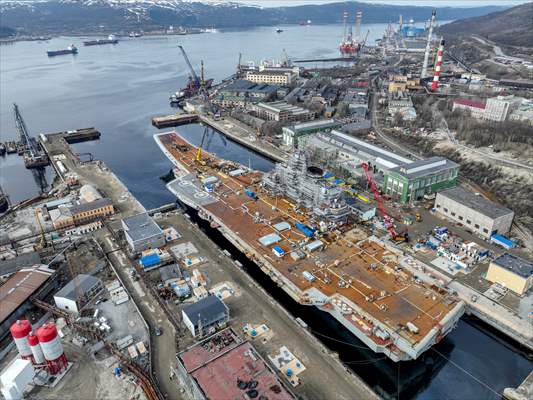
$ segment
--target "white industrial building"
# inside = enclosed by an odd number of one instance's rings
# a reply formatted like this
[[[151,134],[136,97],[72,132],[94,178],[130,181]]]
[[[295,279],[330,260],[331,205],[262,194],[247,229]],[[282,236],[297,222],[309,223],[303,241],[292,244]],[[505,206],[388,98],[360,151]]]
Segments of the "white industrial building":
[[[245,78],[247,80],[258,83],[263,83],[274,84],[284,86],[288,86],[299,77],[300,67],[277,67],[263,66],[246,71]]]
[[[132,252],[136,254],[146,250],[161,247],[165,245],[165,235],[163,231],[151,217],[146,213],[142,213],[123,219],[122,224],[126,240]]]
[[[57,308],[76,314],[90,301],[104,290],[103,282],[100,279],[90,275],[84,274],[79,274],[72,280],[54,295],[54,301]]]
[[[253,106],[253,111],[258,117],[268,121],[278,121],[282,122],[293,121],[308,121],[314,119],[316,113],[301,107],[292,105],[284,101],[278,101],[274,102],[266,103],[261,102]]]
[[[456,187],[438,192],[435,201],[435,208],[437,212],[449,219],[462,224],[467,228],[484,237],[489,239],[493,234],[506,235],[510,230],[514,216],[514,212],[507,208],[494,203],[481,196],[466,190],[461,187]]]
[[[7,368],[3,370],[0,376],[0,384],[2,396],[7,400],[19,400],[24,398],[26,393],[25,392],[29,385],[33,383],[33,379],[35,375],[35,371],[32,364],[29,360],[18,358],[16,358]]]

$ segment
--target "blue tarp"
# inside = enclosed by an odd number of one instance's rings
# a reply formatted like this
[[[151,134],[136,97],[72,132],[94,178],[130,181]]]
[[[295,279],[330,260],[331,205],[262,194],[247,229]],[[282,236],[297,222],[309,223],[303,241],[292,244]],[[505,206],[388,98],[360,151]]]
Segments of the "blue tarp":
[[[507,249],[513,248],[515,244],[513,241],[501,235],[495,234],[491,236],[491,241],[502,246],[503,247]]]
[[[323,178],[327,179],[335,176],[334,175],[334,174],[330,172],[326,172],[323,176]]]
[[[295,224],[296,228],[302,232],[305,236],[310,238],[311,237],[315,234],[314,233],[315,230],[299,222]]]
[[[157,264],[161,262],[159,255],[156,253],[152,253],[145,256],[141,257],[140,261],[141,265],[145,267],[149,267]]]

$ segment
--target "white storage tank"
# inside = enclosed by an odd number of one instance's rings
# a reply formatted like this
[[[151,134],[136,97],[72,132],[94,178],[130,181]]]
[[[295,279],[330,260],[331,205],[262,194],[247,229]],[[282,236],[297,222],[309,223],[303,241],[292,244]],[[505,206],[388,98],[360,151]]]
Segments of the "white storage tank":
[[[10,326],[10,331],[12,336],[19,353],[22,359],[27,359],[31,361],[33,356],[30,346],[28,342],[28,337],[32,329],[31,323],[27,320],[18,320]]]
[[[37,329],[36,334],[39,340],[48,368],[50,374],[55,375],[65,370],[68,364],[56,327],[54,323],[47,323]]]

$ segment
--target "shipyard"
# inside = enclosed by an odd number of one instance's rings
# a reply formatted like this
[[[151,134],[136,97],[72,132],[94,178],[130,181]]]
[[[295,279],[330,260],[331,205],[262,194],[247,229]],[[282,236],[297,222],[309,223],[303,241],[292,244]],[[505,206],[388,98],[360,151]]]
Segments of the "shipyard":
[[[144,17],[121,28],[104,22],[91,32],[32,31],[20,28],[6,49],[0,147],[0,302],[0,390],[5,400],[101,398],[162,399],[360,399],[475,398],[525,400],[533,393],[533,279],[531,125],[530,47],[502,42],[498,36],[462,31],[465,20],[446,7],[396,7],[386,22],[376,23],[372,3],[323,6],[325,22],[301,4],[299,20],[255,27],[253,13],[266,11],[248,7],[249,29],[213,25],[207,17],[190,26],[181,19],[162,27]],[[533,13],[525,3],[490,15],[495,24],[512,12]],[[28,46],[35,68],[26,73],[19,46]],[[18,82],[23,73],[35,87],[33,99]],[[472,32],[480,26],[483,16],[472,15]],[[195,16],[195,3],[186,11]]]

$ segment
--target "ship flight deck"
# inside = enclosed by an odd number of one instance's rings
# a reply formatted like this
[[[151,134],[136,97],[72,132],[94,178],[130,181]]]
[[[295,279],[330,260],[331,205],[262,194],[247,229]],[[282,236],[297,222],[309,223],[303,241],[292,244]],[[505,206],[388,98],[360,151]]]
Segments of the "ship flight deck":
[[[177,178],[166,185],[183,203],[197,210],[200,216],[206,219],[253,261],[293,298],[301,304],[314,305],[333,316],[374,351],[385,354],[394,361],[415,359],[451,331],[464,311],[464,303],[443,288],[425,285],[400,265],[405,256],[400,251],[366,234],[352,220],[333,230],[323,231],[318,230],[310,237],[296,227],[298,222],[312,228],[319,223],[309,211],[295,205],[291,199],[269,193],[262,184],[262,172],[248,170],[239,164],[224,160],[204,152],[201,162],[196,161],[197,149],[174,132],[155,134],[155,141],[176,167],[173,172]],[[258,240],[270,234],[275,242],[266,246]]]

